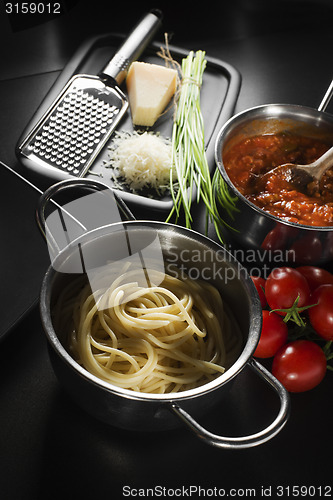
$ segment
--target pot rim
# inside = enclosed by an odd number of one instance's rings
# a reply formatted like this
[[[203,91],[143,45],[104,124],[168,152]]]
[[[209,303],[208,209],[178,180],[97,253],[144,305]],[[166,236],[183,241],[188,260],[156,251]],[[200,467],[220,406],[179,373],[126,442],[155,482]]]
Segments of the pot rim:
[[[257,213],[270,219],[275,222],[300,229],[323,232],[329,232],[333,230],[333,226],[317,226],[307,225],[295,222],[288,221],[278,217],[264,210],[257,206],[240,193],[230,179],[224,167],[222,159],[222,146],[226,135],[230,128],[243,118],[244,119],[258,112],[257,118],[263,117],[272,118],[274,117],[273,111],[277,112],[276,117],[282,116],[285,108],[299,112],[302,110],[318,113],[318,118],[325,116],[331,120],[333,126],[333,116],[326,112],[317,110],[311,107],[295,104],[272,103],[252,107],[242,111],[234,115],[223,125],[218,134],[215,143],[215,162],[222,177],[235,194],[244,202]],[[270,114],[268,114],[268,110],[272,110]]]
[[[135,220],[115,223],[95,229],[83,234],[76,241],[83,237],[86,238],[102,231],[103,236],[111,233],[104,233],[108,228],[123,225],[148,225],[152,227],[163,228],[190,235],[195,239],[206,243],[210,248],[222,250],[229,263],[238,269],[237,279],[240,279],[247,292],[252,308],[250,312],[250,323],[248,335],[242,350],[235,362],[224,373],[207,383],[193,389],[176,393],[160,394],[143,393],[122,388],[103,380],[92,374],[74,360],[60,341],[53,327],[50,311],[50,303],[52,284],[58,272],[50,265],[45,274],[42,283],[40,295],[40,312],[43,328],[50,346],[63,361],[83,379],[103,389],[128,399],[171,403],[175,401],[182,401],[201,396],[219,388],[236,376],[248,363],[258,343],[261,329],[262,319],[260,301],[254,285],[244,266],[229,252],[220,244],[196,231],[169,223],[146,220]]]

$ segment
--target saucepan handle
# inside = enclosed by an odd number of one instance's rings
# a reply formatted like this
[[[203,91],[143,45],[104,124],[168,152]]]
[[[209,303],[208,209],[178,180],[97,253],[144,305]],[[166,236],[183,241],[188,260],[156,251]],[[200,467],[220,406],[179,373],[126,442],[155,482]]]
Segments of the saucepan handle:
[[[226,437],[215,434],[209,431],[203,427],[195,420],[185,410],[175,403],[171,403],[171,409],[197,436],[209,444],[220,448],[231,449],[240,449],[249,448],[263,443],[271,439],[280,431],[287,421],[290,409],[290,401],[289,394],[280,382],[264,367],[253,358],[247,364],[277,392],[280,399],[280,409],[278,414],[274,421],[266,428],[256,433],[241,437]]]
[[[320,104],[317,109],[319,110],[317,111],[325,111],[333,95],[333,78],[329,86],[324,95]]]
[[[49,202],[53,204],[58,208],[67,213],[68,216],[84,230],[86,230],[82,222],[66,211],[64,207],[59,206],[52,198],[62,191],[72,188],[86,188],[98,191],[105,191],[108,195],[113,196],[116,203],[121,214],[125,220],[135,220],[134,216],[122,199],[118,196],[116,192],[104,184],[98,181],[90,179],[78,179],[74,178],[72,179],[68,179],[59,182],[51,186],[40,196],[36,211],[36,218],[38,226],[42,234],[46,239],[46,219],[45,214],[46,208]]]

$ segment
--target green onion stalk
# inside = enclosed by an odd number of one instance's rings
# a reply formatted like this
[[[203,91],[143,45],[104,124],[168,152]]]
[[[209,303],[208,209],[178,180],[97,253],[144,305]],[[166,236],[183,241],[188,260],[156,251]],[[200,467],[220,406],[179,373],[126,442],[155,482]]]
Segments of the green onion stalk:
[[[206,62],[204,51],[191,52],[183,59],[181,67],[182,77],[180,91],[173,123],[172,136],[172,168],[170,172],[170,189],[173,202],[173,206],[166,220],[168,222],[175,213],[177,223],[183,208],[186,228],[191,228],[192,222],[191,207],[194,188],[196,188],[196,202],[203,200],[206,208],[206,226],[208,230],[208,222],[212,221],[219,239],[223,244],[223,239],[219,229],[220,225],[224,223],[219,214],[215,200],[211,177],[205,151],[204,123],[200,103],[200,93]],[[176,181],[172,181],[174,171],[176,175]]]

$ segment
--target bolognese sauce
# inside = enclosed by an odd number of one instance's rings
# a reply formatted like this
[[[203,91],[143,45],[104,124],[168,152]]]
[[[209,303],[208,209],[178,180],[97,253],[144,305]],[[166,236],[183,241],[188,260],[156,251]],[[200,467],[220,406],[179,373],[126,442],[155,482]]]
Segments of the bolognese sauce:
[[[223,162],[227,173],[234,186],[250,201],[260,208],[276,216],[288,221],[314,226],[333,226],[333,167],[326,171],[319,184],[314,181],[309,183],[306,190],[302,192],[282,176],[275,173],[267,176],[267,181],[261,182],[263,175],[275,167],[286,163],[309,164],[325,153],[332,145],[320,140],[289,133],[282,133],[273,135],[265,135],[248,138],[231,147],[223,156]]]

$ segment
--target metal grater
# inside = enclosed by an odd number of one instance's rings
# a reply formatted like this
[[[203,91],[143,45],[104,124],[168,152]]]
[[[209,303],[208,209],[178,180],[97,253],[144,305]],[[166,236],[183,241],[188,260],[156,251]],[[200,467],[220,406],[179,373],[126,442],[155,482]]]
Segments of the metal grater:
[[[97,80],[94,87],[91,86],[90,78],[75,77],[70,83],[64,94],[51,112],[44,119],[42,123],[21,148],[21,153],[42,167],[60,169],[64,172],[77,176],[84,176],[100,151],[110,136],[128,107],[126,99],[119,90],[116,91]]]
[[[56,100],[19,147],[20,154],[27,160],[26,165],[39,172],[57,178],[63,178],[68,175],[83,177],[88,171],[97,156],[110,137],[128,108],[128,102],[126,97],[119,87],[125,76],[130,63],[138,57],[151,39],[160,25],[161,12],[155,10],[148,13],[135,28],[111,60],[98,76],[90,75],[77,75],[73,76]]]

